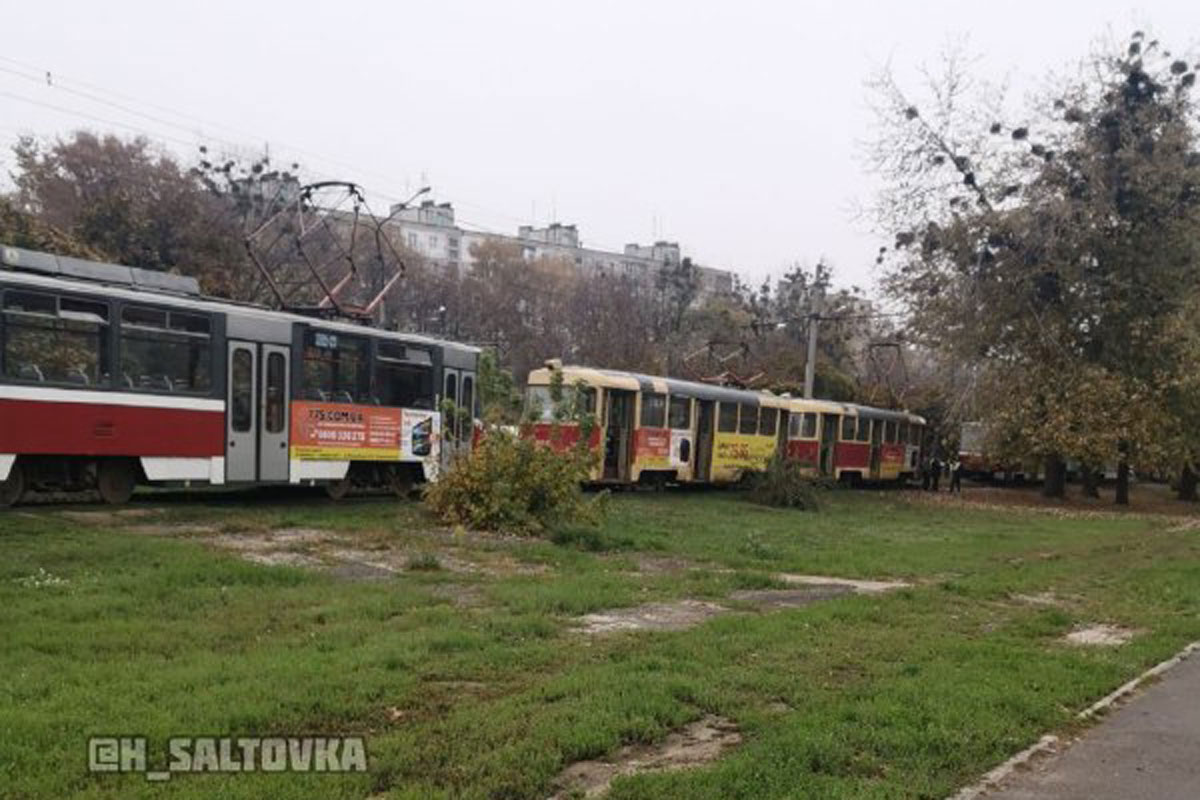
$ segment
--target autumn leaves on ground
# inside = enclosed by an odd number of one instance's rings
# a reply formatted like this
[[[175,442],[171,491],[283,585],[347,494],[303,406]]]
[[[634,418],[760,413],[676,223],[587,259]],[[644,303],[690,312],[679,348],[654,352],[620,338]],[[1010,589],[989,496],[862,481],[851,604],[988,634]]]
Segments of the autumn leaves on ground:
[[[944,797],[1048,731],[1070,731],[1077,711],[1200,635],[1200,532],[1191,517],[1023,509],[995,501],[995,491],[968,489],[966,502],[904,492],[833,492],[820,513],[762,508],[731,492],[618,495],[602,528],[568,531],[547,539],[494,536],[441,527],[419,506],[379,498],[334,505],[303,494],[149,496],[124,511],[42,505],[6,513],[0,526],[0,709],[0,794],[7,796],[446,797]],[[368,743],[369,772],[343,775],[191,775],[154,785],[139,776],[89,775],[85,770],[88,735],[147,735],[153,744],[173,735],[362,734]]]

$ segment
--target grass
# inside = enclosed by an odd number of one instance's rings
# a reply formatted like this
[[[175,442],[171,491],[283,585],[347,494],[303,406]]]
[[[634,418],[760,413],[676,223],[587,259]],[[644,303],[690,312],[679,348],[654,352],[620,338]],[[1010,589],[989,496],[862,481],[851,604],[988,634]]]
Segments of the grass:
[[[565,764],[610,753],[624,743],[651,742],[710,711],[737,721],[745,742],[708,768],[617,779],[611,798],[943,797],[1049,730],[1071,730],[1075,712],[1200,635],[1200,534],[1158,519],[1071,519],[1030,512],[910,505],[899,494],[831,493],[821,514],[763,508],[734,493],[617,495],[601,531],[568,531],[548,542],[438,533],[418,505],[364,500],[335,506],[303,497],[218,496],[199,503],[170,499],[153,522],[211,524],[224,535],[289,527],[341,530],[364,550],[396,544],[417,554],[408,569],[385,581],[345,581],[317,571],[250,564],[195,537],[123,532],[142,519],[78,522],[50,508],[0,516],[0,796],[361,797],[385,792],[393,797],[543,798]],[[353,775],[192,775],[153,785],[138,776],[89,775],[84,768],[88,735],[150,736],[152,766],[167,735],[352,733],[367,736],[370,771]],[[597,610],[681,597],[721,598],[738,589],[776,587],[779,572],[908,579],[915,585],[886,595],[840,597],[802,609],[720,616],[692,630],[588,638],[572,631],[573,617]],[[1114,649],[1076,649],[1058,641],[1076,623],[1113,622],[1142,631],[1130,644]],[[524,571],[457,573],[444,567],[448,550],[460,558],[505,556]],[[1051,591],[1065,602],[1059,607],[1021,603],[1013,595]],[[638,571],[642,557],[671,567]]]

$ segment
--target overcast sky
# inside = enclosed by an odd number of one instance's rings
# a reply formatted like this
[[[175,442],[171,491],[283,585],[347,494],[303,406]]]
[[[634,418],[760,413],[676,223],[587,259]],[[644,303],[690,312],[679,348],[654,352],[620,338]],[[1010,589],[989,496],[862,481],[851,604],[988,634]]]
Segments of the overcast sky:
[[[755,281],[797,262],[831,261],[839,284],[871,285],[878,239],[850,210],[873,193],[857,152],[873,125],[863,82],[886,61],[908,82],[950,42],[967,36],[982,75],[1028,89],[1046,72],[1082,57],[1097,38],[1143,28],[1177,51],[1194,51],[1200,32],[1200,4],[1194,0],[1035,2],[703,2],[692,0],[381,2],[308,3],[256,0],[186,4],[163,2],[0,2],[4,31],[0,60],[0,135],[6,145],[19,133],[56,134],[81,126],[133,135],[126,125],[158,138],[190,158],[198,142],[217,138],[301,162],[312,176],[358,180],[373,193],[375,210],[429,182],[438,201],[452,201],[464,223],[504,233],[530,221],[576,223],[586,245],[609,248],[661,238],[678,241],[700,263],[730,268]],[[102,96],[139,116],[68,92],[69,87]],[[56,86],[1,70],[55,76]],[[6,151],[0,169],[12,168]]]

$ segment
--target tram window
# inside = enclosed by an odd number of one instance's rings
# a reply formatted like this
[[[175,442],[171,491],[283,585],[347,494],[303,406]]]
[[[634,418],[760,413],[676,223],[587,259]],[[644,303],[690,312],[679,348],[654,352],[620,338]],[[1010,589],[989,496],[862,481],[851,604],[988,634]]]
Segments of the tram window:
[[[527,387],[525,395],[525,405],[524,416],[526,420],[531,422],[542,421],[550,421],[553,417],[549,388],[544,386],[531,386]]]
[[[231,373],[231,426],[234,432],[244,433],[250,431],[253,413],[253,357],[250,351],[244,348],[237,348],[234,352]]]
[[[445,376],[445,386],[444,401],[448,403],[453,407],[457,407],[458,397],[458,373],[448,372]],[[443,413],[444,418],[448,417],[444,426],[443,436],[450,441],[458,438],[459,421],[455,412],[448,414]]]
[[[161,329],[167,328],[167,312],[163,310],[135,307],[126,307],[122,312],[122,322],[127,325],[139,325],[152,328]]]
[[[375,379],[375,396],[381,406],[431,410],[434,408],[433,371],[431,366],[392,362],[381,359],[376,362]]]
[[[169,325],[172,330],[179,331],[184,333],[209,335],[211,331],[211,323],[208,317],[194,314],[172,311],[169,316]]]
[[[901,444],[907,444],[909,441],[909,423],[905,422],[901,422],[898,427],[897,442]]]
[[[889,444],[894,444],[897,440],[897,422],[890,420],[885,422],[884,435],[884,441]]]
[[[8,291],[4,297],[4,310],[8,312],[34,314],[42,314],[52,316],[57,316],[57,298],[51,295],[32,292]]]
[[[872,422],[869,418],[859,416],[858,421],[856,441],[862,442],[866,442],[870,441],[871,426]]]
[[[5,377],[19,381],[58,383],[84,387],[108,385],[110,370],[108,326],[109,310],[106,303],[33,292],[9,291],[4,294],[3,317],[5,331],[3,360]]]
[[[671,396],[669,406],[669,427],[676,430],[687,430],[691,428],[691,399],[683,396]]]
[[[267,357],[266,382],[265,426],[268,433],[279,433],[283,431],[285,419],[285,359],[282,353],[272,352]]]
[[[724,433],[735,433],[738,429],[738,407],[736,404],[722,401],[719,405],[718,424],[718,431]]]
[[[462,380],[462,394],[461,407],[470,417],[474,418],[474,379],[470,376],[464,376]]]
[[[777,428],[778,409],[763,408],[761,412],[759,427],[759,433],[762,435],[775,435]]]
[[[591,416],[595,414],[597,407],[597,389],[587,386],[582,380],[575,382],[574,389],[574,400],[576,413]]]
[[[857,418],[847,415],[842,418],[841,441],[854,441],[855,437]]]
[[[306,332],[303,358],[302,391],[305,399],[339,403],[355,403],[366,402],[369,396],[368,341],[362,338],[318,330],[310,330]]]
[[[815,439],[817,436],[817,414],[814,412],[806,412],[803,416],[802,437],[808,439]]]
[[[660,393],[644,392],[642,394],[640,423],[641,427],[656,428],[664,428],[666,424],[666,396]]]
[[[135,306],[123,308],[121,315],[121,388],[131,390],[204,394],[211,390],[212,348],[209,317],[200,315]]]
[[[801,437],[802,423],[804,414],[795,413],[790,416],[788,426],[788,435],[790,439],[797,439]]]
[[[740,412],[739,429],[739,433],[752,435],[757,433],[758,421],[758,408],[747,404],[742,404]]]

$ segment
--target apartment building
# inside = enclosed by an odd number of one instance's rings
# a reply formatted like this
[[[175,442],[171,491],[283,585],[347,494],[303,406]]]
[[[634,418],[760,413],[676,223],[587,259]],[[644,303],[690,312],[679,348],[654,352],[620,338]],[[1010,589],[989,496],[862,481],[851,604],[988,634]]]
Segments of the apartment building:
[[[398,230],[400,241],[432,263],[465,267],[472,263],[472,247],[490,239],[499,239],[519,247],[527,260],[552,258],[575,264],[577,268],[588,274],[615,275],[654,281],[661,266],[677,266],[683,260],[679,243],[660,241],[649,245],[627,244],[622,252],[585,247],[576,225],[553,223],[545,227],[519,226],[516,236],[468,230],[456,223],[453,205],[426,201],[413,207],[393,207],[388,224]],[[733,291],[733,275],[731,271],[697,265],[702,294],[718,294]]]

